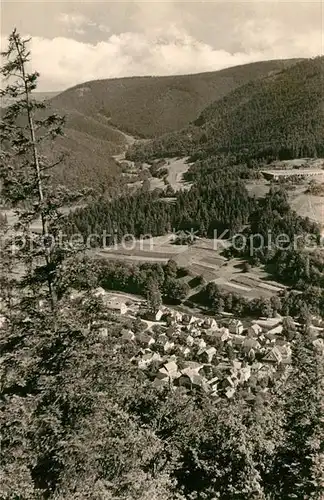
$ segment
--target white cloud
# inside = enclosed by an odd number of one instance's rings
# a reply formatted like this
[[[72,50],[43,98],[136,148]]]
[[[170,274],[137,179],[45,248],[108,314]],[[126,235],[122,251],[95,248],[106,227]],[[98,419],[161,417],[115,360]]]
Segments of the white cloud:
[[[66,26],[69,32],[77,34],[83,34],[85,33],[84,26],[88,25],[89,21],[89,19],[85,16],[81,14],[75,14],[61,13],[58,17],[59,22]]]
[[[270,22],[266,19],[260,24],[248,23],[239,27],[242,38],[242,47],[239,52],[232,53],[225,50],[219,50],[206,43],[197,40],[183,29],[171,24],[168,28],[160,29],[154,24],[151,29],[144,32],[130,32],[108,35],[106,40],[95,43],[87,43],[64,37],[57,37],[52,39],[33,37],[31,46],[33,67],[41,73],[39,90],[61,90],[75,84],[94,79],[139,75],[159,75],[193,73],[216,70],[231,66],[267,59],[297,57],[312,57],[321,53],[322,33],[317,30],[307,34],[288,31],[278,23]],[[83,29],[86,20],[78,16],[64,21],[76,29]]]
[[[102,32],[108,33],[111,30],[103,24],[98,24],[90,19],[84,15],[79,13],[60,13],[58,17],[59,22],[66,26],[67,30],[72,33],[82,35],[86,34],[88,28],[95,28]]]

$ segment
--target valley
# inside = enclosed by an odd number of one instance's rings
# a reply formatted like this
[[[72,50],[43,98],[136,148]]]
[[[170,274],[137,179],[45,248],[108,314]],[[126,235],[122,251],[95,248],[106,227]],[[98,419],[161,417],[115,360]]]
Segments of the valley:
[[[323,245],[324,127],[322,74],[324,58],[264,61],[207,73],[158,77],[131,77],[86,81],[48,98],[43,108],[36,97],[38,73],[29,75],[29,43],[14,29],[9,37],[1,71],[11,82],[5,89],[0,131],[4,147],[0,157],[0,309],[2,461],[0,498],[4,500],[268,500],[323,500],[324,318],[324,260]],[[106,33],[108,42],[87,43],[95,60],[89,75],[101,76],[102,57],[95,59],[99,50],[113,50],[104,56],[105,65],[125,49],[124,65],[132,62],[128,44],[134,33],[111,34],[107,27],[78,14],[79,4],[72,16],[60,14],[70,36],[84,37],[88,31]],[[193,39],[188,33],[184,39],[177,33],[173,50],[189,49]],[[68,70],[71,53],[66,38],[66,53],[61,68]],[[144,39],[137,33],[134,45],[138,59]],[[150,49],[149,62],[159,55]],[[73,48],[86,45],[74,39]],[[163,51],[171,47],[163,37]]]

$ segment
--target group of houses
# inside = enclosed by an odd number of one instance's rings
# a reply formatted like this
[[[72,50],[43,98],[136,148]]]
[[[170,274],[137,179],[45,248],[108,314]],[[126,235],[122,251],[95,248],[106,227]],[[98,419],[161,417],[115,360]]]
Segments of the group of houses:
[[[274,382],[284,381],[291,371],[291,341],[287,338],[283,329],[282,318],[278,317],[272,321],[261,319],[243,324],[241,320],[231,317],[217,322],[215,318],[208,316],[187,314],[173,308],[163,307],[153,312],[147,310],[145,302],[140,299],[124,302],[125,296],[109,293],[100,288],[95,293],[102,298],[108,311],[121,315],[132,324],[136,320],[142,324],[140,328],[122,328],[118,340],[119,347],[130,342],[135,348],[136,355],[131,359],[148,377],[156,387],[182,387],[188,390],[201,390],[215,397],[231,398],[240,389],[247,392],[247,397],[251,397],[260,390],[266,393]],[[315,329],[314,342],[318,348],[324,349],[324,330],[323,325]],[[105,327],[101,329],[102,337],[108,336],[109,329]]]
[[[233,397],[238,388],[246,391],[252,399],[257,389],[266,392],[275,381],[284,380],[289,375],[291,368],[291,343],[285,338],[280,318],[271,328],[266,328],[255,321],[246,326],[238,319],[231,318],[225,324],[220,325],[213,317],[198,317],[167,308],[162,308],[154,314],[154,321],[151,313],[142,317],[149,317],[148,328],[136,333],[129,329],[121,330],[121,341],[134,343],[138,349],[132,360],[152,381],[158,387],[168,386],[185,388],[189,390],[201,390],[215,397]]]

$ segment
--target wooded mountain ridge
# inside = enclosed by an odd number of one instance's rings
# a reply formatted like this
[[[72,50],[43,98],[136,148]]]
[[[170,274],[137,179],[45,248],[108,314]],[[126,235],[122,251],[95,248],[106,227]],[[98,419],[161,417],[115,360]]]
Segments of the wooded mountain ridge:
[[[98,80],[77,85],[49,99],[50,110],[66,117],[65,135],[57,140],[57,153],[64,153],[65,159],[55,170],[53,185],[63,184],[74,189],[92,187],[97,193],[110,192],[120,188],[121,178],[121,169],[113,157],[123,152],[127,147],[126,133],[138,138],[150,138],[163,137],[147,146],[140,144],[141,156],[150,156],[152,144],[157,155],[173,151],[172,140],[179,144],[179,151],[186,150],[185,133],[176,134],[180,130],[192,130],[204,139],[204,134],[213,137],[208,131],[208,125],[203,126],[205,131],[201,135],[201,127],[189,125],[203,116],[206,121],[211,111],[220,99],[225,113],[233,113],[242,86],[248,94],[242,98],[251,100],[258,87],[254,82],[266,79],[276,79],[285,69],[296,65],[301,59],[265,61],[229,68],[219,71],[189,75],[154,77],[135,77]],[[52,151],[44,149],[44,154],[51,157]],[[177,132],[174,136],[162,135]],[[39,98],[39,93],[35,93],[35,98]]]
[[[266,61],[225,69],[220,71],[190,75],[155,77],[141,77],[121,78],[92,81],[75,86],[61,93],[50,100],[52,109],[66,116],[65,136],[59,139],[59,147],[67,156],[63,163],[56,170],[54,181],[74,188],[93,187],[96,192],[109,191],[113,188],[120,189],[120,169],[113,157],[126,149],[127,141],[122,133],[127,133],[137,138],[153,138],[165,133],[176,131],[188,126],[191,121],[195,120],[206,107],[247,82],[280,72],[285,68],[295,64],[297,59],[286,60]]]
[[[244,153],[253,156],[270,158],[269,156],[288,158],[307,156],[319,156],[324,154],[324,89],[323,85],[324,57],[319,57],[314,59],[304,60],[284,70],[247,83],[205,108],[198,118],[187,127],[178,132],[165,135],[144,145],[138,145],[130,153],[131,158],[141,160],[147,160],[153,157],[196,155],[204,157],[221,152]]]

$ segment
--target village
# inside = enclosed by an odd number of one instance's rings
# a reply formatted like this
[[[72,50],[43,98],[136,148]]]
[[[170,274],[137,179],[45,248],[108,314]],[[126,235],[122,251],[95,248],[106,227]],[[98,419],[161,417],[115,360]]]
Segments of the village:
[[[102,298],[107,311],[131,321],[126,323],[134,326],[121,328],[115,349],[122,349],[125,344],[130,344],[135,347],[136,354],[132,357],[132,361],[152,382],[157,387],[181,387],[189,392],[195,390],[202,391],[214,398],[232,398],[238,390],[243,390],[246,400],[253,400],[257,393],[263,393],[264,397],[274,384],[284,383],[291,372],[292,345],[296,331],[302,327],[290,318],[277,317],[253,319],[244,325],[241,320],[228,315],[220,319],[209,316],[189,314],[164,305],[157,311],[148,311],[145,300],[128,295],[110,293],[100,288],[94,293]],[[322,321],[314,319],[309,328],[314,346],[321,351],[324,349],[324,325]],[[109,324],[98,324],[99,335],[103,338],[109,336]]]

